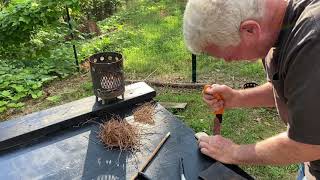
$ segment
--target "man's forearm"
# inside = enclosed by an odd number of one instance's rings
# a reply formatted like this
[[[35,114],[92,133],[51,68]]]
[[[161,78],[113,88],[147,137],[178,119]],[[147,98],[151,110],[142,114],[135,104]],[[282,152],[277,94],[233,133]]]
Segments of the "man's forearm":
[[[302,162],[306,162],[314,160],[320,159],[320,145],[312,145],[300,143],[292,140],[287,137],[287,133],[286,132],[267,139],[256,144],[246,145],[237,145],[233,154],[234,164],[251,164],[262,165],[267,164],[278,165],[282,165]]]
[[[238,90],[239,95],[239,99],[238,100],[241,107],[274,107],[275,105],[273,90],[272,85],[270,82],[268,82],[260,86],[243,90]]]

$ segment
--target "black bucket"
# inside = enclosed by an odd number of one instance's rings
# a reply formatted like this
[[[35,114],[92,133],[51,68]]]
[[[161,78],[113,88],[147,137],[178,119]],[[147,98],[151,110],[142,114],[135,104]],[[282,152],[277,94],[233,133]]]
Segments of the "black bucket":
[[[105,102],[111,102],[117,99],[117,97],[121,95],[123,100],[124,96],[125,86],[124,82],[123,61],[123,57],[121,54],[113,52],[105,52],[101,53],[95,54],[89,58],[90,64],[90,68],[92,79],[94,92],[97,102],[99,97],[102,101],[102,104],[105,104]]]

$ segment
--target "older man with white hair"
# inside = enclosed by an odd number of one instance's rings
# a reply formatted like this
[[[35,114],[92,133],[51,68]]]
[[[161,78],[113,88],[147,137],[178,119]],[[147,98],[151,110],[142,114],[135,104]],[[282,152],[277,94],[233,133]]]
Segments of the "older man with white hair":
[[[218,58],[222,58],[227,61],[264,59],[264,63],[268,79],[265,84],[251,89],[241,90],[233,89],[225,85],[213,84],[202,97],[212,110],[217,110],[221,108],[260,107],[276,107],[282,120],[287,124],[287,131],[264,140],[255,144],[239,145],[219,135],[199,138],[199,147],[202,153],[225,163],[239,164],[282,165],[296,163],[303,163],[298,179],[320,179],[320,120],[319,116],[320,100],[320,0],[194,0],[189,0],[186,7],[183,26],[185,41],[189,50],[195,53],[206,53]],[[213,98],[215,93],[222,94],[224,101]]]

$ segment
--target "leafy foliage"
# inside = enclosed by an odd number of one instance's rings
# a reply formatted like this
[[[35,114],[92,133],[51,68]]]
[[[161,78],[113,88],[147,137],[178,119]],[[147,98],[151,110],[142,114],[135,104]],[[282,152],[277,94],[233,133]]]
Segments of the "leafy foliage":
[[[116,11],[116,9],[121,3],[121,1],[119,0],[81,0],[83,1],[79,1],[80,10],[86,14],[86,18],[89,19],[94,19],[98,21],[102,20],[109,16]]]
[[[62,8],[59,1],[55,1],[41,0],[35,1],[29,0],[22,3],[12,3],[6,8],[0,12],[0,34],[1,34],[0,38],[1,46],[16,45],[22,43],[29,42],[31,35],[36,31],[37,27],[41,27],[45,25],[50,24],[56,23],[61,16],[61,12]]]
[[[46,30],[49,30],[48,33],[60,34],[68,32],[66,24],[62,18],[65,10],[65,6],[69,5],[73,7],[77,0],[57,0],[53,1],[47,0],[25,0],[23,1],[14,1],[12,2],[0,12],[0,58],[5,59],[9,57],[19,58],[31,58],[37,56],[39,52],[49,50],[52,44],[57,44],[62,38],[47,39],[53,36],[47,36],[46,39],[41,37]]]
[[[68,37],[70,33],[66,15],[66,6],[68,6],[72,19],[71,23],[74,29],[78,26],[82,19],[85,19],[90,16],[96,19],[108,16],[117,8],[114,7],[119,4],[120,0],[31,0],[9,0],[1,1],[0,8],[0,104],[0,113],[5,111],[9,108],[20,108],[25,104],[21,103],[27,98],[38,98],[43,97],[42,86],[57,78],[62,78],[75,72],[74,58],[73,55],[72,44],[81,45],[84,38],[71,41]],[[47,101],[58,101],[59,97],[48,97]],[[78,30],[73,30],[73,34],[78,34],[77,37],[80,37]],[[87,57],[91,51],[87,53],[79,53],[85,55],[81,58]]]
[[[51,81],[59,77],[63,77],[67,76],[70,71],[69,69],[65,69],[65,67],[60,67],[44,63],[39,64],[32,67],[28,67],[17,61],[6,61],[0,60],[0,113],[3,112],[9,108],[19,108],[24,105],[21,101],[28,97],[35,99],[39,98],[43,96],[42,86]]]
[[[109,16],[116,10],[116,6],[120,4],[121,0],[54,0],[14,0],[9,3],[1,4],[2,11],[0,11],[0,59],[5,59],[9,57],[13,57],[19,59],[32,59],[39,56],[49,56],[47,51],[64,43],[68,43],[68,36],[70,32],[67,22],[66,11],[66,6],[70,7],[70,13],[75,21],[71,21],[72,26],[76,29],[78,23],[83,22],[83,20],[91,18],[96,19],[103,19],[107,16]],[[80,34],[77,30],[73,30],[73,33]],[[77,35],[77,37],[84,38],[80,35]]]

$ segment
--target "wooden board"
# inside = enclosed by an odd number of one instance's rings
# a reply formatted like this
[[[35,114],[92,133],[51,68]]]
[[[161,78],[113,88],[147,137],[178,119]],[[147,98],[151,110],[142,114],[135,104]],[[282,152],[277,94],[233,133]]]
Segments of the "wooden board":
[[[186,108],[187,104],[188,103],[182,103],[168,102],[159,102],[161,105],[167,109],[179,109],[181,110]]]

